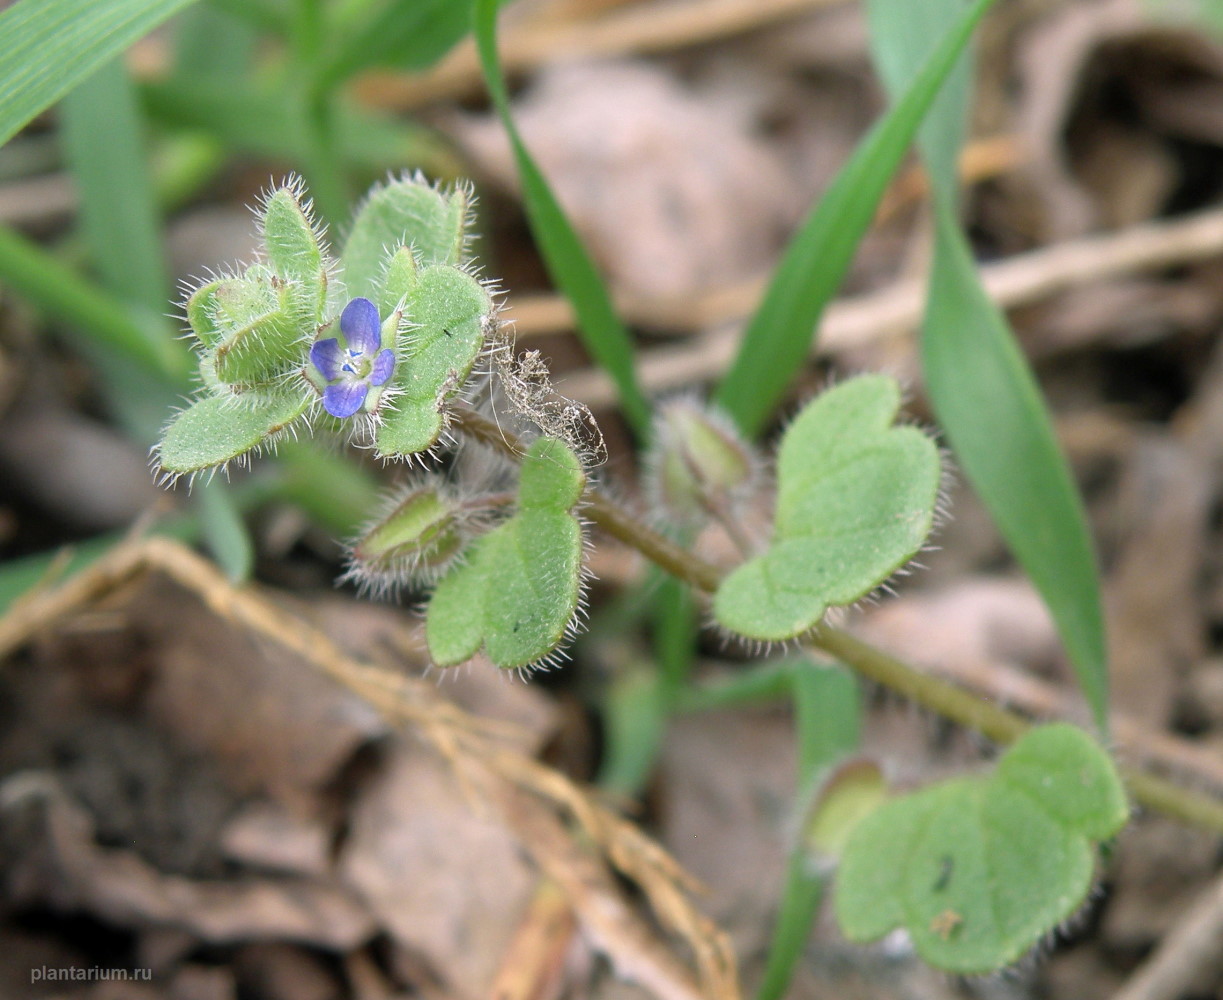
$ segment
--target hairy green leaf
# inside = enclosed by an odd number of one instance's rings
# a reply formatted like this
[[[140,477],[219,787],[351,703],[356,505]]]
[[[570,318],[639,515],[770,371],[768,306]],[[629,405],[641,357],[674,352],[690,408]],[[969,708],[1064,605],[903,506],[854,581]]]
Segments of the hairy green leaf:
[[[433,446],[444,427],[443,404],[463,386],[484,343],[486,323],[493,310],[491,299],[479,281],[455,266],[438,264],[420,270],[407,293],[404,316],[410,325],[392,383],[394,397],[384,412],[374,440],[379,454],[388,457],[416,454]],[[387,277],[399,273],[393,265]]]
[[[300,365],[314,329],[314,302],[310,300],[311,291],[299,285],[272,280],[261,265],[250,267],[243,278],[225,281],[212,292],[214,321],[222,330],[211,356],[211,364],[219,381],[238,386],[260,385],[276,380],[295,364]]]
[[[446,194],[419,180],[401,178],[374,189],[359,208],[341,256],[345,282],[350,295],[377,299],[389,253],[401,245],[409,245],[421,266],[436,264],[459,264],[462,260],[470,195],[462,187]]]
[[[426,632],[430,653],[438,666],[451,666],[469,659],[483,647],[494,664],[506,668],[528,667],[551,654],[561,642],[575,614],[579,600],[582,547],[581,527],[571,511],[582,495],[585,479],[577,456],[559,439],[541,438],[532,444],[521,466],[518,509],[508,521],[474,542],[464,564],[451,571],[438,586],[428,606]]]
[[[309,394],[285,390],[266,394],[247,393],[240,397],[209,396],[196,401],[176,416],[166,429],[156,452],[161,471],[173,476],[193,473],[229,462],[272,438],[305,413],[311,402]]]
[[[933,966],[959,973],[986,973],[1016,960],[1084,903],[1095,867],[1092,843],[1113,835],[1125,824],[1128,810],[1121,783],[1110,759],[1086,734],[1071,725],[1055,724],[1030,731],[1004,755],[991,775],[951,780],[884,804],[855,826],[840,863],[836,898],[836,916],[847,937],[861,941],[875,940],[900,926],[908,931],[920,955]]]
[[[280,187],[267,199],[262,217],[263,240],[269,263],[279,278],[300,285],[302,299],[307,305],[305,318],[316,324],[321,321],[326,299],[327,284],[322,251],[317,231],[297,192],[287,187]]]
[[[919,549],[931,529],[940,476],[940,461],[934,443],[915,427],[891,427],[899,408],[900,392],[895,380],[881,376],[861,376],[830,389],[808,405],[784,434],[778,460],[778,491],[773,540],[766,553],[743,564],[724,580],[714,598],[714,613],[719,624],[737,634],[763,641],[791,639],[816,625],[828,607],[854,602],[884,581]]]

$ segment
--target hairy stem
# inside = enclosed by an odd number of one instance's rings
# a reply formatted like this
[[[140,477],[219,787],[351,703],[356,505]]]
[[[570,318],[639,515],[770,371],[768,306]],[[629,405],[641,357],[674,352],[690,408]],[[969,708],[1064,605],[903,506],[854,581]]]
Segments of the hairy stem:
[[[826,652],[861,675],[940,715],[977,731],[999,744],[1010,744],[1035,724],[1030,720],[941,679],[929,675],[839,629],[822,623],[809,634],[808,645]],[[587,516],[606,532],[636,550],[664,570],[703,592],[713,593],[725,572],[646,526],[605,495],[593,489],[587,492]],[[1189,824],[1223,833],[1223,802],[1214,796],[1194,792],[1137,767],[1118,764],[1119,771],[1134,802]],[[494,423],[469,410],[458,410],[457,425],[470,436],[515,458],[523,453],[520,443]]]

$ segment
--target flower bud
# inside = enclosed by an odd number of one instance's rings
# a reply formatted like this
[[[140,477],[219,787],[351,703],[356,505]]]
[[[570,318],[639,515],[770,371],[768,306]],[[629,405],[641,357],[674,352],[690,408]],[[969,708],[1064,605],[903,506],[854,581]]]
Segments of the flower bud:
[[[759,480],[760,461],[722,414],[689,398],[680,398],[663,404],[657,415],[653,450],[649,463],[649,488],[655,500],[675,519],[690,523],[702,521],[711,511],[728,512],[751,494]]]
[[[375,589],[391,589],[404,583],[430,583],[445,571],[464,546],[470,533],[465,512],[441,483],[430,478],[413,484],[393,495],[383,514],[374,521],[352,547],[347,577]]]

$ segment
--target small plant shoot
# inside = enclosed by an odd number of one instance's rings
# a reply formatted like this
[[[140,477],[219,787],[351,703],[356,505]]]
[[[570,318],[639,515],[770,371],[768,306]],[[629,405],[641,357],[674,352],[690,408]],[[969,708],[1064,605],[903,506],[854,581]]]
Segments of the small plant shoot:
[[[608,501],[591,483],[603,446],[588,409],[555,393],[537,353],[517,355],[498,324],[493,293],[466,255],[470,190],[440,190],[416,178],[402,178],[377,187],[361,205],[338,257],[332,256],[300,183],[278,186],[261,204],[261,259],[201,283],[183,303],[199,359],[199,395],[167,425],[154,456],[166,481],[210,472],[274,447],[286,434],[348,438],[388,464],[426,466],[406,471],[350,546],[347,578],[372,593],[426,595],[424,633],[431,662],[444,669],[483,655],[497,667],[522,672],[555,662],[582,620],[587,542],[582,511],[648,555],[672,545],[627,511],[606,519]],[[836,913],[847,936],[865,942],[903,928],[927,962],[954,972],[985,972],[1013,962],[1082,906],[1091,885],[1096,844],[1117,832],[1128,809],[1111,761],[1085,734],[1066,725],[1035,729],[1002,757],[991,776],[958,779],[890,800],[880,770],[859,760],[827,783],[802,844],[823,866],[805,879],[789,910],[814,914],[823,880],[838,856]],[[894,378],[865,374],[837,384],[807,404],[781,436],[772,489],[766,459],[721,412],[689,397],[659,405],[646,467],[646,489],[660,517],[689,537],[706,524],[719,523],[742,553],[740,565],[702,569],[717,626],[753,644],[813,635],[829,608],[851,604],[883,584],[923,547],[934,523],[941,477],[941,455],[928,434],[897,422],[902,393]],[[791,927],[787,955],[802,946]],[[773,523],[757,523],[771,505]]]

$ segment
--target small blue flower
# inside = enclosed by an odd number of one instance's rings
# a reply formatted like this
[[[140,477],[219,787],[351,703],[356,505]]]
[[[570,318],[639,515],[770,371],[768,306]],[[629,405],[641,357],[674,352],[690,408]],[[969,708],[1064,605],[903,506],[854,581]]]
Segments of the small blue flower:
[[[317,341],[311,347],[310,360],[327,384],[323,391],[323,404],[328,413],[338,418],[347,418],[358,412],[365,404],[371,387],[380,387],[389,379],[394,369],[395,355],[391,348],[382,348],[381,323],[377,308],[369,299],[358,297],[349,302],[340,316],[340,327],[345,346],[335,337]]]

